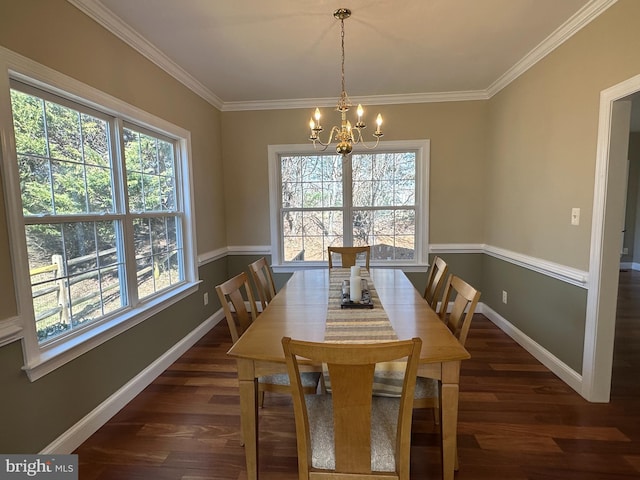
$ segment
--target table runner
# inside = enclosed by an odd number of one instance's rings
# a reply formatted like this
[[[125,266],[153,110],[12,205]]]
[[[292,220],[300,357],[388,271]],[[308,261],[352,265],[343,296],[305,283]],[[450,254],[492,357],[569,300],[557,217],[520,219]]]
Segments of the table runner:
[[[361,277],[367,281],[373,308],[342,308],[342,282],[350,277],[350,269],[331,269],[329,273],[329,293],[325,332],[325,342],[340,343],[370,343],[392,341],[399,340],[376,292],[374,285],[367,270],[361,269]],[[402,392],[403,376],[399,374],[393,366],[395,362],[377,364],[374,376],[373,395],[399,397]],[[330,392],[330,382],[325,364],[323,368],[326,389]]]
[[[350,269],[332,269],[329,274],[329,290],[328,309],[326,321],[325,342],[342,343],[366,343],[390,341],[397,340],[397,336],[381,303],[369,274],[365,269],[361,270],[361,277],[367,281],[369,290],[373,304],[373,308],[342,308],[342,283],[350,277]]]

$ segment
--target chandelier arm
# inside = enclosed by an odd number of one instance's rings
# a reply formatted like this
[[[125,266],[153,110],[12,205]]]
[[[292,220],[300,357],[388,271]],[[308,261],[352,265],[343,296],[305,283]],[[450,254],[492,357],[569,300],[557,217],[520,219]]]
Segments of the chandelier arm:
[[[352,130],[353,140],[353,145],[360,143],[364,144],[364,140],[362,134],[362,132],[360,128],[355,128],[355,126]],[[354,134],[353,132],[357,132]]]
[[[325,144],[321,142],[318,140],[313,140],[313,144],[314,150],[322,151],[322,152],[326,151],[329,145],[329,143]],[[319,144],[323,147],[322,148],[317,146],[317,144]]]
[[[312,140],[314,144],[318,143],[326,148],[330,145],[333,140],[333,135],[339,131],[339,129],[337,126],[333,126],[331,130],[330,131],[328,139],[326,143],[321,141],[320,137],[319,136]]]
[[[380,138],[381,137],[376,137],[376,141],[374,145],[370,146],[368,146],[362,138],[361,136],[361,141],[358,143],[366,149],[371,150],[375,149],[378,145]]]

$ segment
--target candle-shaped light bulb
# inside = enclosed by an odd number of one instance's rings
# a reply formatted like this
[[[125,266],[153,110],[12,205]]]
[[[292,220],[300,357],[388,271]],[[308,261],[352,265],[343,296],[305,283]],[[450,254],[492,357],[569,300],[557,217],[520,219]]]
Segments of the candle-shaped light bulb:
[[[311,130],[313,131],[315,127],[315,124],[313,119],[314,118],[310,119],[309,125]]]
[[[363,116],[363,108],[361,104],[358,104],[357,111],[358,120],[360,121],[362,116]]]
[[[376,120],[377,128],[376,133],[380,133],[381,130],[380,130],[382,122],[382,119],[381,114],[378,114]]]
[[[321,114],[319,108],[316,108],[315,110],[315,114],[314,114],[316,121],[318,124],[318,126],[320,122],[319,121],[321,117]]]
[[[350,132],[351,132],[352,127],[350,121],[347,120],[346,125],[347,131]]]

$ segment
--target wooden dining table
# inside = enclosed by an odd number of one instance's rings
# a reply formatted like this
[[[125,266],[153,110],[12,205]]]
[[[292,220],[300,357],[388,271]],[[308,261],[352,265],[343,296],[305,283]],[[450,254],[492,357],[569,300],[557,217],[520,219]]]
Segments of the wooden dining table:
[[[227,353],[237,361],[240,399],[241,429],[244,442],[248,480],[258,480],[259,451],[258,432],[258,389],[257,378],[262,375],[286,372],[286,365],[281,343],[282,337],[287,336],[295,339],[319,342],[324,341],[328,307],[330,280],[330,271],[326,269],[297,270],[265,309]],[[425,301],[404,273],[398,269],[374,269],[368,272],[380,301],[398,339],[422,338],[420,361],[419,375],[441,380],[441,402],[442,476],[444,480],[453,480],[457,449],[456,442],[460,362],[471,357],[469,354]]]

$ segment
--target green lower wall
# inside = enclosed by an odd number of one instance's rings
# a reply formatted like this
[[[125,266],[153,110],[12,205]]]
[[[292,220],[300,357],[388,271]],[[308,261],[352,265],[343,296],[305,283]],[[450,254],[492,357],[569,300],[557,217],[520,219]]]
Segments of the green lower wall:
[[[582,373],[582,361],[584,345],[587,295],[587,290],[493,257],[485,255],[483,259],[482,278],[482,296],[481,301],[491,308],[530,338],[578,373]],[[502,290],[507,291],[508,301],[506,305],[502,303]]]
[[[99,346],[39,379],[31,383],[22,369],[23,359],[21,342],[17,341],[0,348],[0,431],[0,452],[7,454],[16,453],[38,453],[65,432],[219,309],[219,304],[215,298],[205,307],[202,300],[203,288],[223,281],[227,276],[227,263],[225,258],[202,266],[199,273],[203,282],[199,291],[180,301],[158,314]]]
[[[0,423],[2,430],[0,437],[0,453],[37,453],[65,432],[220,308],[214,286],[242,271],[247,271],[247,266],[261,255],[233,255],[200,266],[199,272],[201,283],[199,291],[38,380],[31,383],[21,368],[23,364],[21,342],[16,342],[0,348]],[[450,265],[450,270],[481,290],[481,301],[574,370],[581,373],[586,311],[586,290],[484,254],[440,254]],[[407,272],[408,277],[421,293],[424,289],[427,275],[423,272]],[[291,274],[274,274],[278,290]],[[508,291],[508,304],[502,304],[502,290]],[[203,292],[209,293],[209,304],[204,307]]]

